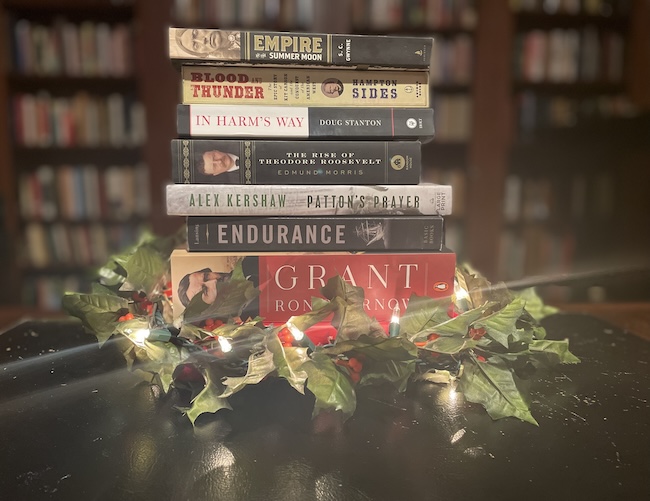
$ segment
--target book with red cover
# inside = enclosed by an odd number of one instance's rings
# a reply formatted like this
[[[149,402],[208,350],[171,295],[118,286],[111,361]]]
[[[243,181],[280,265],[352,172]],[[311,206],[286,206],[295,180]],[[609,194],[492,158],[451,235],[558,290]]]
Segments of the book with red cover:
[[[171,266],[174,318],[179,319],[192,300],[192,308],[196,310],[196,295],[204,304],[203,312],[218,301],[225,301],[225,296],[219,297],[219,290],[223,291],[237,263],[241,262],[243,274],[260,290],[260,295],[247,305],[241,318],[261,316],[265,325],[282,325],[291,317],[306,313],[311,310],[312,297],[322,297],[320,290],[329,279],[338,275],[350,284],[364,289],[364,307],[367,313],[385,326],[389,324],[395,305],[405,312],[411,294],[439,298],[452,295],[456,261],[455,254],[450,251],[415,253],[352,253],[344,252],[294,253],[271,252],[265,253],[210,252],[192,253],[178,248],[171,254]],[[307,333],[318,345],[337,333],[329,323],[313,327]],[[193,315],[183,321],[190,322],[200,320],[200,316]]]

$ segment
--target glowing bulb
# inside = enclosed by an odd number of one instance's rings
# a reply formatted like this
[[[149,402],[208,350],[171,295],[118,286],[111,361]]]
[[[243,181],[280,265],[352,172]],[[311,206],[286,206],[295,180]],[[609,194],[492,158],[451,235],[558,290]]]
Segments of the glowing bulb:
[[[296,341],[301,341],[304,337],[304,332],[302,331],[298,328],[290,321],[289,320],[286,324],[287,327]]]
[[[139,329],[133,333],[131,340],[138,346],[143,347],[145,346],[145,342],[149,337],[150,333],[150,329]]]
[[[397,304],[393,310],[389,326],[389,337],[397,337],[399,333],[400,329],[400,308]]]
[[[232,345],[228,339],[224,337],[219,336],[218,339],[219,344],[222,352],[225,353],[232,351]]]

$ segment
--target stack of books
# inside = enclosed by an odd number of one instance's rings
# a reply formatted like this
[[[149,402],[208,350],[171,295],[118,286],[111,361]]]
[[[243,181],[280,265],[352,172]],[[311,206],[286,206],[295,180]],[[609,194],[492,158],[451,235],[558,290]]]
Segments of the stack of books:
[[[433,112],[429,102],[429,66],[433,39],[419,37],[309,34],[169,28],[169,55],[181,73],[182,97],[177,116],[179,138],[172,140],[173,184],[167,186],[167,213],[187,217],[188,248],[174,251],[171,262],[175,318],[184,315],[185,321],[200,320],[202,311],[225,312],[224,305],[214,309],[215,302],[226,302],[227,284],[239,269],[261,291],[245,312],[246,318],[260,316],[266,324],[280,324],[311,309],[312,300],[331,277],[340,276],[350,284],[364,288],[366,313],[387,325],[396,309],[403,312],[412,293],[437,298],[452,294],[456,255],[444,247],[444,216],[451,213],[451,186],[422,183],[421,143],[433,139]],[[333,334],[322,328],[319,338]]]

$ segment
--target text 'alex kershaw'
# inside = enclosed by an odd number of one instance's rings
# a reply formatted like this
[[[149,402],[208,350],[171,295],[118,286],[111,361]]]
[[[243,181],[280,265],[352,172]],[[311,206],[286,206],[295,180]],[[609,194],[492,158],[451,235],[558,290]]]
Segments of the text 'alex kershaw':
[[[308,208],[362,208],[367,207],[401,209],[418,209],[420,205],[420,197],[416,195],[398,196],[377,196],[367,197],[363,195],[307,195],[304,200],[296,201]],[[282,208],[287,206],[286,194],[229,194],[223,195],[216,193],[189,194],[189,207],[257,207]]]

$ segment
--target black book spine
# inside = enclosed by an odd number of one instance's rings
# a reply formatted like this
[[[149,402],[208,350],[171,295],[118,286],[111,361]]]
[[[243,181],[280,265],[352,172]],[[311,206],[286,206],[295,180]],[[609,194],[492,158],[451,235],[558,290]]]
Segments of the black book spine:
[[[172,155],[172,181],[178,184],[208,184],[329,185],[339,184],[358,185],[419,185],[421,173],[421,143],[417,141],[314,141],[175,139],[171,141]]]
[[[188,137],[239,138],[303,138],[384,139],[417,139],[423,142],[429,142],[433,137],[434,131],[433,108],[371,108],[343,107],[339,108],[282,106],[274,107],[255,107],[244,105],[200,105],[178,104],[177,109],[177,131],[180,136]]]
[[[195,64],[244,63],[254,63],[270,65],[313,65],[351,67],[386,67],[416,69],[424,69],[429,68],[433,41],[430,37],[333,34],[317,33],[284,33],[269,31],[260,31],[209,29],[192,29],[171,27],[169,31],[169,56],[173,62],[191,62]]]
[[[444,219],[440,216],[343,217],[191,217],[187,217],[188,251],[239,251],[243,252],[278,251],[433,251],[442,251],[444,244]]]

